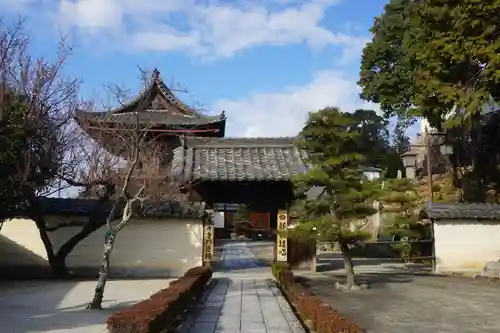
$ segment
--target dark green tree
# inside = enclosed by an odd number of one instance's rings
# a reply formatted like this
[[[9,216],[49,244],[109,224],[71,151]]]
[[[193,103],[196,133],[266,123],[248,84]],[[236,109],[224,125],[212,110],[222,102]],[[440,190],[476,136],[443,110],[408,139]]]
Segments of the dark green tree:
[[[361,221],[374,213],[373,203],[379,188],[377,183],[363,179],[362,167],[365,161],[359,151],[364,151],[365,147],[359,147],[361,132],[360,128],[351,115],[342,112],[336,108],[326,108],[316,112],[310,113],[307,121],[298,138],[298,146],[307,153],[307,162],[312,166],[307,172],[296,177],[294,181],[298,197],[292,209],[292,215],[297,218],[298,224],[291,233],[291,237],[312,238],[337,243],[341,250],[346,272],[346,289],[357,288],[356,284],[350,246],[370,236],[359,229]]]
[[[416,91],[414,102],[419,105],[423,105],[431,97],[435,102],[445,106],[458,108],[464,117],[452,117],[456,121],[474,121],[474,116],[480,111],[483,104],[491,99],[500,100],[500,78],[498,74],[498,68],[500,64],[500,28],[497,21],[500,16],[500,0],[474,1],[449,1],[444,4],[429,0],[424,0],[412,6],[410,27],[404,48],[414,63],[414,72]],[[446,111],[438,109],[439,113]]]
[[[359,153],[364,156],[366,165],[379,167],[385,170],[388,176],[393,177],[397,176],[397,170],[402,169],[401,159],[395,147],[391,145],[388,127],[388,121],[372,110],[356,110],[354,113],[345,115],[352,118],[353,123],[355,123],[359,130],[359,136],[355,139],[360,150]]]
[[[400,242],[391,246],[399,253],[402,258],[408,259],[415,256],[430,255],[428,250],[431,249],[430,243],[418,242],[419,241],[431,239],[429,226],[421,223],[419,215],[421,204],[422,204],[415,185],[409,179],[386,179],[383,184],[383,190],[380,196],[380,200],[382,204],[382,210],[388,221],[383,231],[387,235],[391,236],[394,240]]]
[[[23,118],[26,107],[11,95],[9,96],[4,96],[0,106],[0,222],[13,217],[25,207],[25,201],[23,197],[23,190],[24,190],[21,171],[25,153],[27,149],[27,142],[25,134],[22,127],[23,123]]]
[[[440,130],[447,130],[456,150],[450,161],[454,184],[462,189],[465,201],[485,201],[487,190],[493,187],[497,193],[498,172],[489,165],[498,165],[500,155],[495,141],[490,133],[495,132],[490,125],[496,122],[496,117],[480,115],[480,111],[500,98],[500,80],[498,74],[500,37],[497,19],[500,15],[500,0],[492,0],[480,2],[454,1],[443,3],[430,0],[415,1],[407,0],[391,0],[380,17],[376,18],[372,28],[373,38],[363,51],[359,83],[362,88],[361,98],[380,104],[385,117],[397,116],[400,126],[394,136],[397,140],[405,138],[401,135],[415,116],[426,118],[432,126]],[[393,144],[398,150],[406,144]],[[488,165],[478,161],[489,161]]]
[[[498,170],[500,152],[495,138],[498,116],[494,115],[487,116],[480,114],[484,107],[488,108],[500,98],[500,77],[498,76],[500,40],[500,29],[497,24],[500,13],[500,0],[490,0],[481,2],[461,1],[451,1],[443,5],[434,1],[424,0],[412,7],[410,27],[404,47],[414,64],[415,104],[422,106],[430,105],[430,99],[434,102],[434,112],[423,113],[430,121],[445,120],[445,124],[455,144],[455,152],[451,160],[453,168],[454,183],[463,189],[463,199],[467,201],[485,201],[487,197],[486,192],[493,187],[498,194],[500,180]]]
[[[425,44],[416,46],[415,42],[416,8],[420,4],[412,0],[391,0],[385,7],[382,16],[376,17],[371,30],[373,38],[363,49],[359,84],[362,88],[361,98],[372,102],[379,103],[386,118],[396,117],[403,126],[404,130],[414,122],[416,116],[422,116],[428,119],[432,126],[441,129],[444,116],[455,105],[446,102],[439,98],[431,91],[427,89],[423,91],[428,85],[422,84],[421,71],[419,71],[420,58],[414,52],[418,52],[419,48],[426,48]]]
[[[394,128],[392,135],[392,140],[391,145],[395,152],[399,156],[407,150],[410,146],[410,140],[406,133],[409,126],[413,123],[412,119],[404,118],[399,118]]]
[[[413,0],[392,0],[385,7],[384,12],[380,17],[376,17],[371,29],[372,39],[363,49],[360,74],[360,78],[358,84],[362,87],[361,98],[375,103],[379,103],[386,118],[396,117],[405,118],[413,116],[413,97],[414,93],[412,64],[403,47],[404,40],[408,30],[410,9]]]

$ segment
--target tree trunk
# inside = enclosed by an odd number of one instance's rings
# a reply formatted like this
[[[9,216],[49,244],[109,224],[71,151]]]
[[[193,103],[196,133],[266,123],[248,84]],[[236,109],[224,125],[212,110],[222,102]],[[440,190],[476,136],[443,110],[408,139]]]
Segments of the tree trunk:
[[[105,220],[101,220],[89,224],[82,228],[79,232],[74,235],[60,247],[55,256],[56,260],[58,264],[63,266],[67,273],[66,264],[66,258],[69,253],[74,249],[76,245],[105,224]]]
[[[104,294],[105,287],[107,280],[109,271],[110,263],[110,258],[116,236],[113,234],[111,234],[106,237],[102,262],[100,269],[97,283],[94,294],[93,300],[88,304],[87,309],[102,309],[102,302]]]
[[[91,234],[106,224],[106,217],[101,216],[102,211],[104,207],[104,204],[108,202],[110,197],[114,191],[113,187],[112,189],[107,189],[105,195],[99,198],[99,201],[93,209],[86,223],[80,231],[74,235],[62,245],[58,250],[56,254],[56,259],[61,266],[63,267],[67,273],[66,264],[66,258],[70,252],[74,249],[77,244],[86,238]]]
[[[67,277],[68,273],[64,261],[60,261],[57,257],[54,252],[53,246],[47,232],[46,228],[46,224],[43,216],[37,212],[34,212],[31,216],[35,223],[39,231],[39,234],[47,254],[47,256],[50,266],[53,277],[60,278]]]
[[[346,281],[345,288],[349,290],[356,286],[354,268],[351,255],[350,250],[347,244],[340,242],[340,247],[346,273]]]

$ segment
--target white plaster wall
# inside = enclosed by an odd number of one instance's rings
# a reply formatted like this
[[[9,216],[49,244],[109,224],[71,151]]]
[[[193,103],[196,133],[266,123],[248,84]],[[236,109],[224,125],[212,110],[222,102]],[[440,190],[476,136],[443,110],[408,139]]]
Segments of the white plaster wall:
[[[202,263],[202,245],[203,229],[201,220],[169,219],[134,219],[118,234],[111,259],[111,275],[118,276],[150,277],[161,276],[180,276],[188,269]],[[30,266],[36,265],[47,266],[47,255],[38,233],[38,229],[33,221],[24,219],[17,219],[4,222],[0,235],[0,268]],[[105,228],[104,226],[79,243],[67,258],[67,267],[85,275],[95,275],[100,267],[104,241]],[[48,234],[56,250],[68,239],[80,230],[80,227],[65,227]],[[53,217],[48,220],[50,225],[64,221],[61,217]]]
[[[500,221],[482,221],[472,220],[468,221],[456,220],[444,220],[440,221],[436,221],[434,225],[436,264],[437,271],[480,271],[484,266],[487,261],[497,260],[500,256]]]
[[[366,177],[369,181],[375,180],[380,178],[380,172],[372,171],[364,171],[363,173],[364,177]]]
[[[224,228],[225,226],[225,215],[224,211],[215,211],[213,217],[213,223],[215,228]]]

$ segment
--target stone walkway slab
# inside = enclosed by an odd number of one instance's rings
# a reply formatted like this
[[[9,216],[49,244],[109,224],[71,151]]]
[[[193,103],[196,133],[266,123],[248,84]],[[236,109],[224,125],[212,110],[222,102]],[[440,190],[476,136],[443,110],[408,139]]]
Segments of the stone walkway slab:
[[[244,242],[224,244],[221,262],[224,272],[215,272],[214,277],[215,286],[197,309],[186,325],[185,332],[190,333],[305,333],[304,329],[278,288],[270,277],[270,270],[266,267],[265,272],[261,270],[258,261]]]
[[[305,332],[283,295],[271,279],[237,279],[219,278],[208,296],[200,306],[197,315],[186,330],[190,333],[297,333]]]
[[[221,259],[221,264],[224,268],[233,270],[240,269],[249,269],[256,268],[260,267],[258,260],[252,252],[245,242],[236,242],[234,243],[227,243],[223,245],[223,249]]]

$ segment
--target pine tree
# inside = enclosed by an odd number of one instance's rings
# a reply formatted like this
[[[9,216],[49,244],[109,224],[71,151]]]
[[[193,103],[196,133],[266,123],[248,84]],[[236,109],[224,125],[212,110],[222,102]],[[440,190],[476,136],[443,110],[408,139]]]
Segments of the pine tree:
[[[400,242],[392,245],[395,250],[398,251],[401,257],[406,259],[416,255],[421,255],[425,248],[425,243],[414,242],[430,238],[430,229],[426,226],[420,223],[419,210],[421,203],[416,187],[409,179],[391,179],[384,183],[383,191],[380,197],[383,205],[383,211],[388,218],[389,222],[384,231],[384,233],[391,235],[394,240]]]
[[[307,121],[298,138],[298,145],[307,155],[307,162],[310,167],[307,172],[298,176],[294,180],[298,198],[292,208],[292,215],[297,219],[298,225],[291,233],[291,237],[310,237],[321,241],[336,242],[341,250],[346,272],[346,280],[345,289],[351,289],[356,288],[355,276],[350,247],[357,242],[367,238],[369,234],[362,232],[359,227],[364,219],[377,211],[373,207],[373,202],[379,190],[377,183],[363,178],[363,157],[358,152],[363,150],[359,145],[360,128],[353,118],[336,108],[326,108],[317,112],[310,113]]]

